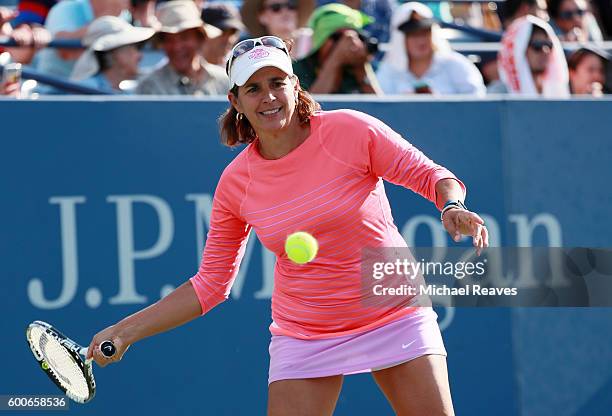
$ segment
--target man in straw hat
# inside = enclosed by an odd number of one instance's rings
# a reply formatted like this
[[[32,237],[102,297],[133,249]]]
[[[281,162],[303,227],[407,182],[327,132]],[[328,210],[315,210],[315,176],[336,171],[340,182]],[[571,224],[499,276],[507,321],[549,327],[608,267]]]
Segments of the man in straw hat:
[[[75,65],[71,78],[89,86],[103,90],[120,91],[120,83],[125,80],[135,79],[138,75],[138,65],[142,57],[140,46],[155,34],[154,28],[134,27],[122,19],[112,16],[104,16],[97,19],[90,25],[82,43],[89,48],[81,56]]]
[[[222,68],[207,62],[201,55],[201,51],[206,40],[221,35],[221,31],[213,26],[204,23],[201,19],[199,10],[192,0],[177,0],[162,4],[158,10],[158,16],[161,26],[156,37],[167,56],[169,62],[153,72],[140,82],[135,92],[139,94],[177,95],[207,95],[226,94],[228,82],[227,76]]]

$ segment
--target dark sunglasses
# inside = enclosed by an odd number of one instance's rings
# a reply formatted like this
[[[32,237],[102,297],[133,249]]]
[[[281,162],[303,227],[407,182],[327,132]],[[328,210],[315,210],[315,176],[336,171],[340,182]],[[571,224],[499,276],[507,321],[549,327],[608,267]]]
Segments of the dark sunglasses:
[[[284,9],[293,10],[297,10],[297,4],[293,2],[288,2],[284,3],[275,3],[265,7],[265,9],[269,9],[270,10],[274,13],[278,13],[282,11]]]
[[[273,36],[263,36],[263,37],[244,40],[236,44],[232,50],[231,55],[226,65],[226,72],[229,76],[229,71],[234,60],[239,57],[252,50],[257,46],[273,47],[282,50],[290,57],[287,46],[280,38]]]
[[[560,12],[559,13],[559,18],[563,19],[564,20],[571,20],[574,16],[581,17],[585,15],[586,14],[586,10],[582,9],[577,9],[573,10],[568,10]]]
[[[529,47],[538,52],[542,52],[545,48],[549,48],[547,49],[552,50],[554,44],[550,41],[546,41],[542,40],[543,41],[533,41],[529,43]]]
[[[359,38],[361,42],[363,42],[366,47],[368,54],[374,55],[379,52],[379,48],[378,39],[368,36],[368,34],[357,32]],[[329,38],[334,43],[338,42],[343,35],[343,31],[338,31],[329,36],[328,40]]]
[[[329,36],[329,40],[330,39],[334,42],[335,42],[339,41],[342,37],[344,32],[342,31],[338,31]],[[359,39],[363,42],[365,42],[369,39],[366,36],[361,33],[357,32],[358,34]]]

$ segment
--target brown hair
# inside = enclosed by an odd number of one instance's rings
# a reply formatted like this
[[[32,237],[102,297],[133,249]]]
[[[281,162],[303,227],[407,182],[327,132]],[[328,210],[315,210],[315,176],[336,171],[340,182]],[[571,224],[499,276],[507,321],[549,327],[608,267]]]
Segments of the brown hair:
[[[595,56],[600,59],[603,63],[605,67],[606,60],[602,56],[595,52],[584,48],[580,48],[571,54],[567,60],[568,68],[574,71],[584,59],[586,57],[590,55]]]
[[[255,140],[257,136],[255,131],[247,118],[243,115],[239,115],[235,108],[230,104],[229,108],[220,116],[219,121],[221,139],[222,143],[229,147],[233,147],[242,144],[248,144]],[[298,96],[296,110],[300,125],[307,125],[315,111],[320,110],[320,106],[309,93],[305,91],[298,85]],[[238,95],[238,86],[235,86],[229,91],[236,96]]]

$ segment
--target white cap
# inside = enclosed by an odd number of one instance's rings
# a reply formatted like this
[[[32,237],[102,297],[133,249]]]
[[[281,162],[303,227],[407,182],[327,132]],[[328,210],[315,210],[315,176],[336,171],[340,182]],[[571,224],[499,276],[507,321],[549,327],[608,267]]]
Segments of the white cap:
[[[234,85],[243,86],[250,77],[258,70],[264,67],[275,67],[283,71],[288,75],[293,75],[292,61],[288,54],[284,51],[275,47],[271,47],[259,45],[253,49],[234,59],[231,66],[229,76],[231,89]]]

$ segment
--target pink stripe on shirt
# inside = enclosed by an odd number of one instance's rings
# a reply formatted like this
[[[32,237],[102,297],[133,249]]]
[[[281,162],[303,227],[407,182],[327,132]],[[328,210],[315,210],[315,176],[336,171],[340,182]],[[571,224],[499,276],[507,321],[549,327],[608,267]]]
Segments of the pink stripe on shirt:
[[[465,187],[450,171],[436,164],[382,122],[352,109],[316,113],[311,120],[311,134],[301,145],[281,159],[263,160],[257,149],[257,142],[250,144],[230,163],[221,176],[214,196],[211,222],[202,261],[197,274],[191,278],[204,314],[228,297],[244,253],[249,232],[253,228],[261,242],[277,256],[272,301],[272,333],[310,339],[325,338],[356,333],[375,328],[409,313],[415,299],[401,298],[395,304],[382,307],[365,306],[362,298],[361,271],[361,250],[365,247],[407,247],[394,223],[382,179],[407,188],[436,203],[435,183],[446,178],[457,179],[465,193]],[[290,261],[284,253],[284,239],[294,231],[308,231],[319,241],[319,252],[314,261],[305,265],[298,265]]]

